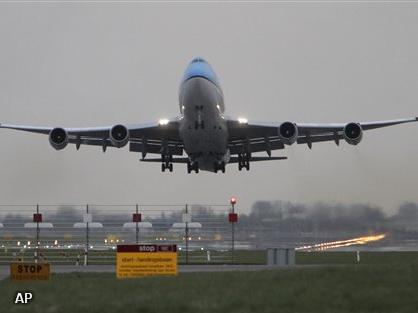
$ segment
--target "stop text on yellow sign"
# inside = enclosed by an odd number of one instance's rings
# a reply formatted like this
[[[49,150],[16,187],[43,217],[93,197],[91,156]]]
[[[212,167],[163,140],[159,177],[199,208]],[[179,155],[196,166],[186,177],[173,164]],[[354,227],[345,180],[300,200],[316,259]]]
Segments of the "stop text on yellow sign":
[[[29,263],[15,262],[10,264],[10,276],[12,280],[50,280],[50,264],[46,263]]]

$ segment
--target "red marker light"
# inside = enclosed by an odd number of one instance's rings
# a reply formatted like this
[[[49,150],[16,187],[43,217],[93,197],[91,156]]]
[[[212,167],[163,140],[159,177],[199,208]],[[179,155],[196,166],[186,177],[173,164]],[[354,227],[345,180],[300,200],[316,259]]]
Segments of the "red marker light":
[[[232,197],[230,201],[231,204],[234,205],[236,204],[236,198],[234,197]]]

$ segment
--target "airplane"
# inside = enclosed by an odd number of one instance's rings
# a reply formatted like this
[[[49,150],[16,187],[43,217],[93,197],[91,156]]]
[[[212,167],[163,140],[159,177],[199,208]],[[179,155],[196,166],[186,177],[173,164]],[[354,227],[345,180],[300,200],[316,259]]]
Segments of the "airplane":
[[[216,74],[209,63],[202,58],[198,57],[193,59],[187,67],[180,85],[179,96],[180,116],[170,119],[163,119],[151,123],[129,125],[117,124],[105,127],[82,128],[44,127],[0,124],[0,128],[4,128],[48,135],[50,144],[57,150],[62,150],[69,144],[75,144],[77,150],[83,145],[101,146],[104,153],[108,147],[121,148],[129,144],[129,151],[141,153],[143,162],[161,162],[161,170],[173,172],[173,163],[186,163],[188,173],[204,171],[225,173],[226,164],[237,163],[239,172],[243,169],[250,170],[250,162],[288,159],[283,156],[272,156],[272,151],[283,149],[288,145],[296,144],[305,144],[311,149],[314,142],[334,141],[338,146],[342,139],[351,145],[358,145],[362,139],[364,131],[405,123],[418,121],[418,117],[374,122],[321,123],[302,123],[290,121],[275,123],[251,122],[244,118],[231,118],[224,115],[225,109],[223,93]],[[149,154],[158,154],[156,158],[145,158]],[[266,152],[267,156],[253,155],[259,152]]]

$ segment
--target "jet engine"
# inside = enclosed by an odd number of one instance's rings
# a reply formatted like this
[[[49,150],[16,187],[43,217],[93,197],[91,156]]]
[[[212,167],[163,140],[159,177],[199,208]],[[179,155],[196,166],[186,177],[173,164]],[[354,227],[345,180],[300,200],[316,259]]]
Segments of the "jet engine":
[[[296,124],[291,122],[284,122],[279,126],[278,131],[278,135],[282,142],[288,145],[290,145],[296,142],[298,135],[298,129]]]
[[[362,139],[363,133],[363,131],[361,125],[357,123],[349,123],[344,127],[343,132],[343,136],[347,143],[352,144],[350,145],[355,145],[359,144]]]
[[[56,149],[56,150],[60,150],[64,149],[67,145],[69,141],[69,137],[67,132],[65,129],[61,128],[55,128],[50,131],[49,136],[49,141],[52,147]]]
[[[109,136],[111,142],[113,146],[120,148],[125,146],[128,143],[129,139],[129,131],[126,126],[119,124],[114,126],[113,126],[110,131]]]

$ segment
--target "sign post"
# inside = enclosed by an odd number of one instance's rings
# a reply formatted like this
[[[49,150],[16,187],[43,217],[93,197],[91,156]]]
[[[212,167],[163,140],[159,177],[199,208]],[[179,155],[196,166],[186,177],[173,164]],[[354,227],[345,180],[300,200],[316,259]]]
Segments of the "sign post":
[[[86,225],[86,243],[85,250],[84,265],[87,266],[88,264],[88,260],[89,242],[89,223],[93,222],[92,221],[92,216],[93,215],[89,214],[89,206],[87,203],[86,208],[86,214],[84,214],[83,219],[83,221]]]
[[[141,214],[139,214],[138,209],[138,204],[136,204],[136,213],[133,214],[133,216],[132,220],[136,225],[136,243],[138,246],[139,242],[139,227],[138,223],[141,222],[142,218],[141,219]]]
[[[189,251],[188,247],[189,241],[189,224],[191,221],[191,216],[188,212],[188,206],[186,203],[185,210],[185,214],[183,214],[182,219],[183,223],[185,223],[185,240],[186,256],[186,264],[188,264]]]
[[[231,262],[233,265],[234,261],[234,254],[235,238],[235,234],[234,225],[237,221],[238,223],[238,216],[235,212],[236,197],[232,197],[230,201],[232,209],[231,212],[228,217],[229,221],[231,224]]]
[[[40,221],[42,224],[42,214],[39,213],[39,205],[37,204],[36,210],[36,214],[33,215],[33,222],[36,223],[36,238],[35,263],[38,263],[39,253],[39,240],[40,230],[39,225]]]
[[[131,278],[135,278],[154,275],[177,275],[177,245],[117,245],[116,270],[116,275],[118,279]]]

